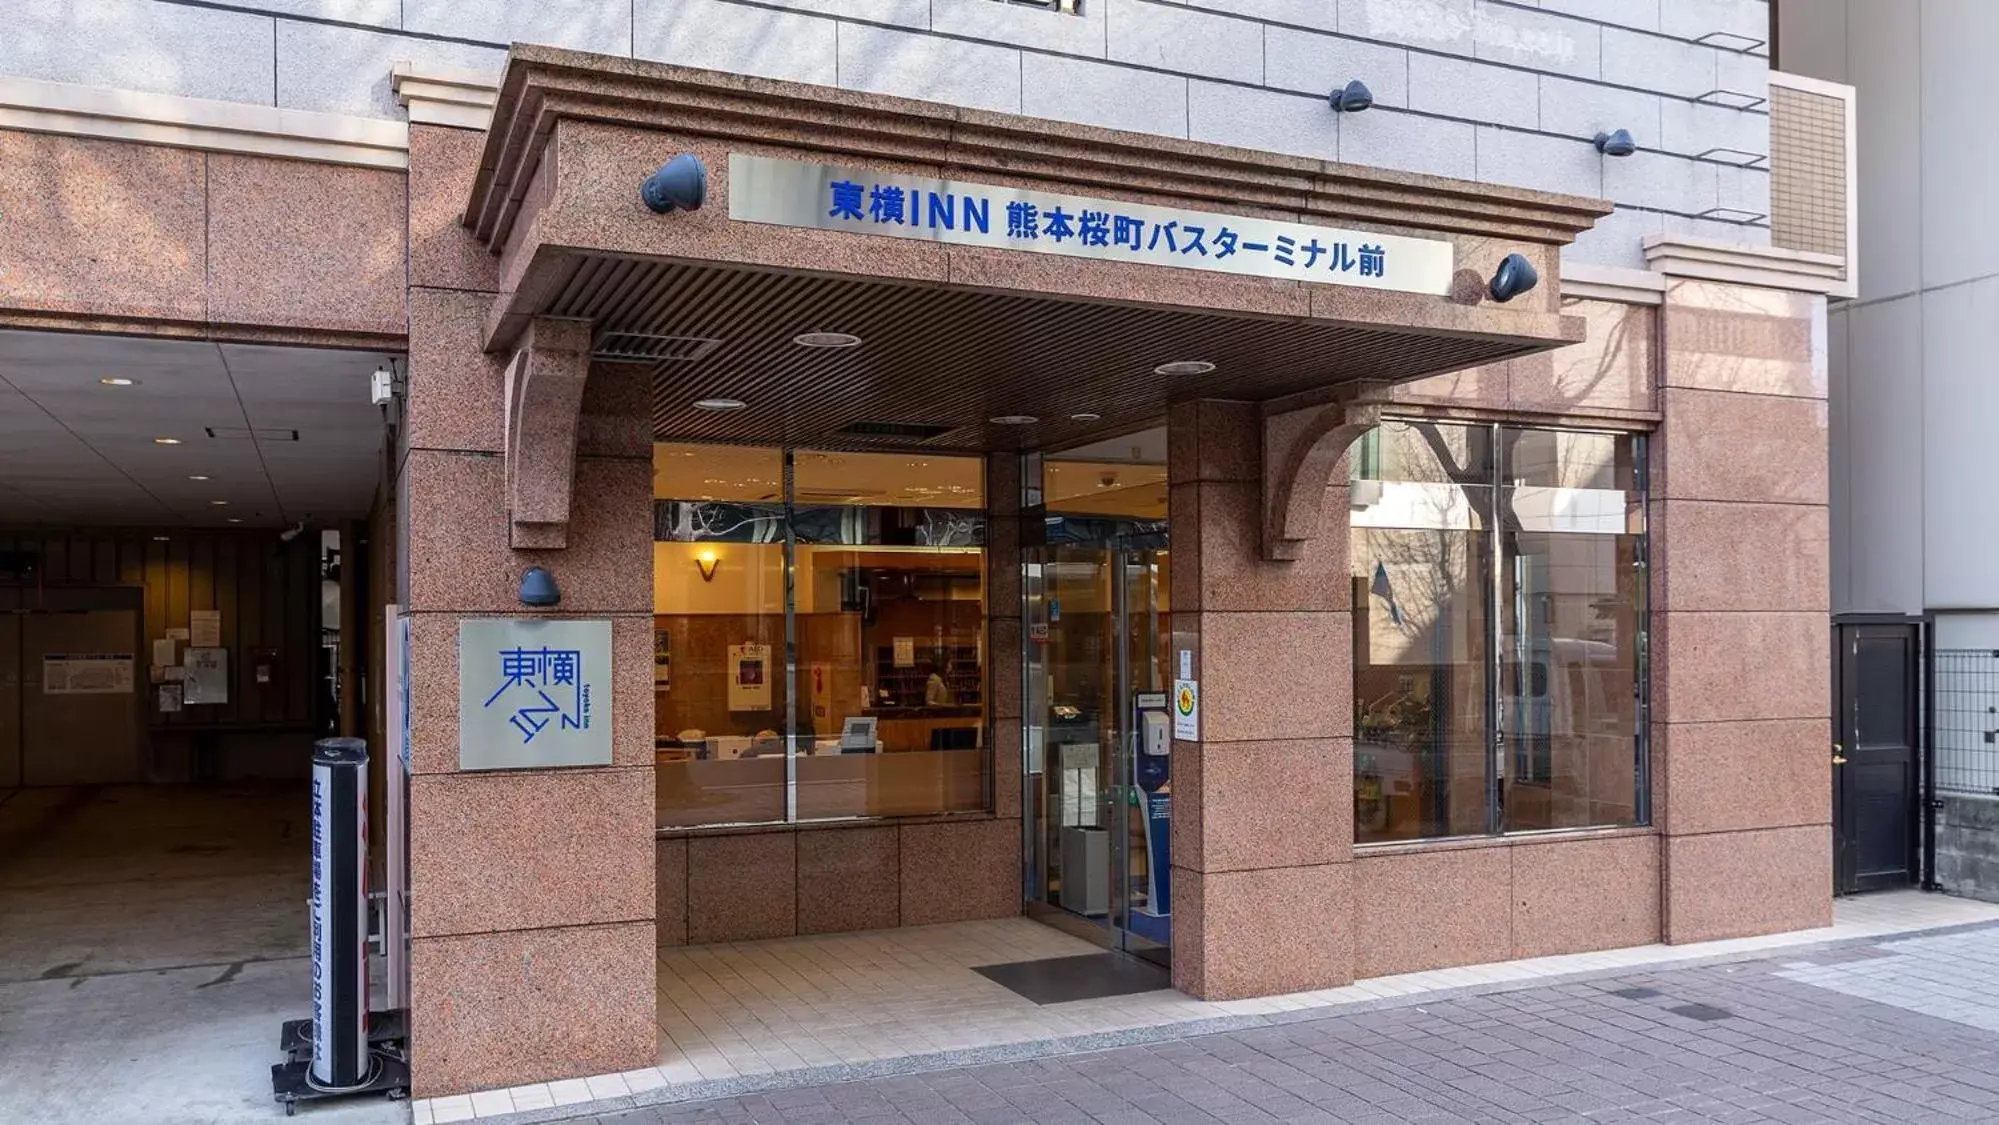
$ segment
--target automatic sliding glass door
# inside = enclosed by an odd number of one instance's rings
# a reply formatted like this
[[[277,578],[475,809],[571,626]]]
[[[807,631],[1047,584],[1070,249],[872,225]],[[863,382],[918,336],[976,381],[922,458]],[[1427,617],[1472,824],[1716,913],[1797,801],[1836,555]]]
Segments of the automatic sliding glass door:
[[[1168,835],[1171,787],[1167,657],[1169,572],[1164,465],[1092,461],[1040,461],[1029,459],[1024,519],[1025,708],[1023,801],[1027,913],[1104,945],[1164,961],[1169,943],[1171,901]]]

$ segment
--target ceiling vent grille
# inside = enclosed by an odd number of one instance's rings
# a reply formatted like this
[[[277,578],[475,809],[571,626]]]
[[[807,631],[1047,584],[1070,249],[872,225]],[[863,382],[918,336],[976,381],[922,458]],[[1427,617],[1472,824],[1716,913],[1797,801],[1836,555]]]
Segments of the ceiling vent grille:
[[[212,440],[254,440],[260,442],[298,442],[300,433],[295,429],[230,427],[212,426],[205,428],[205,433]]]
[[[594,359],[610,363],[635,363],[688,362],[703,359],[724,342],[720,339],[680,336],[646,334],[616,331],[603,333],[595,346]]]
[[[871,420],[854,421],[836,431],[838,435],[856,438],[894,441],[927,441],[951,432],[959,427],[946,425]]]

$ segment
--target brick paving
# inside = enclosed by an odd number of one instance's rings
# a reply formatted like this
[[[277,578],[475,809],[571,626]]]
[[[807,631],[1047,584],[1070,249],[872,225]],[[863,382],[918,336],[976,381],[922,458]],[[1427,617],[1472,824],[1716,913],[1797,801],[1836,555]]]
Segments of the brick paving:
[[[605,1125],[726,1122],[826,1125],[845,1122],[1120,1125],[1272,1122],[1411,1123],[1647,1122],[1652,1123],[1999,1122],[1999,958],[1999,925],[1726,965],[1633,972],[1608,978],[1457,996],[1064,1057],[970,1067],[641,1109],[596,1118]]]

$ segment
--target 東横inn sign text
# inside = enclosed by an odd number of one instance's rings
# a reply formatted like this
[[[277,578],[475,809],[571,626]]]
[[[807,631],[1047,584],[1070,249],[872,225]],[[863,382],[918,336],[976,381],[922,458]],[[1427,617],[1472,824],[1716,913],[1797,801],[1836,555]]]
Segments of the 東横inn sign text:
[[[942,243],[1438,295],[1449,292],[1454,260],[1450,242],[964,182],[922,178],[852,167],[772,159],[736,153],[729,158],[729,216],[734,220],[924,240]]]

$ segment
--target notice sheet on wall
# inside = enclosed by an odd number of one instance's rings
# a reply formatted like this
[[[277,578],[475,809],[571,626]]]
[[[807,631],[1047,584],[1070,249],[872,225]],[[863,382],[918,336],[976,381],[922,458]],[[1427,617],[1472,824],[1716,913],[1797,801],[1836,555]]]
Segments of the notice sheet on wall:
[[[158,690],[158,710],[162,713],[179,713],[182,709],[182,685],[177,683],[161,685]]]
[[[75,694],[131,694],[134,689],[134,655],[129,654],[48,654],[43,659],[43,691],[50,695]]]
[[[214,648],[221,645],[221,610],[195,610],[190,612],[190,627],[189,646],[194,647]]]
[[[213,647],[189,647],[184,654],[184,671],[183,698],[187,705],[208,704],[225,704],[229,701],[228,669],[228,653],[226,649]]]

